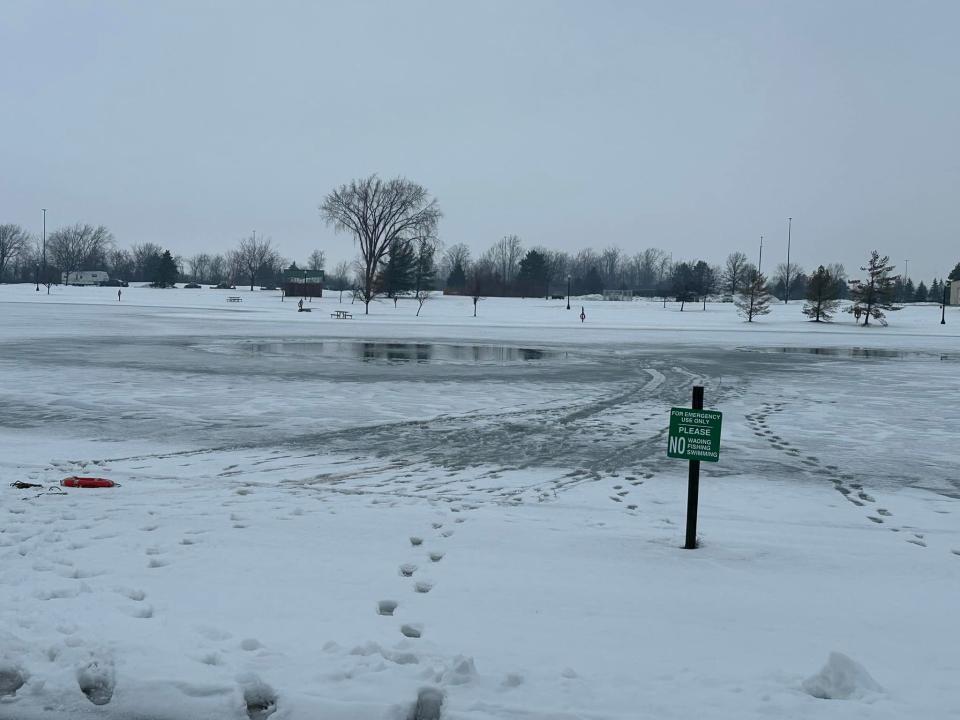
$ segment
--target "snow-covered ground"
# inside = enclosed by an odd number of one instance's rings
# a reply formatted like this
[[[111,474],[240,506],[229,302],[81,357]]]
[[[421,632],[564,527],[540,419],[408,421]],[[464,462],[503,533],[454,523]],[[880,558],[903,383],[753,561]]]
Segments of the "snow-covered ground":
[[[0,718],[243,718],[427,720],[439,696],[444,720],[688,718],[960,718],[957,602],[960,597],[960,464],[957,460],[960,311],[920,305],[892,314],[889,328],[858,328],[847,314],[828,327],[807,323],[795,303],[746,326],[729,304],[679,307],[649,302],[619,303],[486,299],[473,319],[470,298],[434,298],[415,316],[415,302],[376,303],[368,316],[331,296],[306,303],[308,314],[271,292],[123,289],[54,287],[49,296],[26,285],[0,287],[0,641]],[[699,550],[683,551],[687,463],[665,458],[668,407],[687,404],[693,384],[705,384],[707,406],[724,411],[721,462],[702,466]],[[111,477],[120,487],[55,495],[6,487],[16,480],[52,485],[72,473]],[[329,318],[342,307],[355,312],[352,321]]]

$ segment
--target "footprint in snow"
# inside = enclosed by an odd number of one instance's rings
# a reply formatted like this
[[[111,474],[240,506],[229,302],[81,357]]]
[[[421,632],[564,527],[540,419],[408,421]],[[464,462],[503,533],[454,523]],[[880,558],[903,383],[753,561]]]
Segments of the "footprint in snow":
[[[403,577],[410,577],[416,572],[417,568],[415,564],[410,563],[406,563],[399,566],[399,574]]]
[[[24,685],[28,677],[26,671],[18,664],[8,661],[0,662],[0,697],[7,695],[15,695],[18,690]]]
[[[248,718],[252,720],[264,720],[276,712],[278,699],[277,695],[273,688],[255,676],[251,676],[242,683],[243,696]]]
[[[441,552],[430,552],[429,555],[430,560],[435,563],[440,562],[444,557],[445,553]]]
[[[385,616],[392,616],[398,606],[398,602],[391,600],[380,600],[377,605],[377,614]]]
[[[433,583],[428,581],[417,581],[414,586],[415,592],[424,594],[430,592],[433,587]]]
[[[102,658],[92,660],[77,670],[77,681],[80,689],[90,702],[99,706],[106,705],[111,701],[115,687],[115,673],[112,661]]]
[[[422,633],[422,625],[418,624],[403,624],[400,629],[400,631],[405,637],[417,639],[421,637]]]
[[[417,546],[421,545],[423,541],[420,537],[413,536],[409,538],[409,540],[412,546]]]

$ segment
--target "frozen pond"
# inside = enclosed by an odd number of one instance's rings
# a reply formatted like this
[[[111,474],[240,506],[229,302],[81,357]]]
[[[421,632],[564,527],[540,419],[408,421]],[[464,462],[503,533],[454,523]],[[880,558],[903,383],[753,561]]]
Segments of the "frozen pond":
[[[280,341],[245,343],[234,346],[241,352],[268,355],[287,355],[305,359],[330,358],[347,360],[428,363],[502,363],[539,361],[564,357],[565,353],[533,348],[516,347],[505,345],[464,345],[444,343],[415,343],[403,342],[330,340],[326,341]]]
[[[770,319],[747,328],[727,306],[682,314],[656,304],[585,302],[587,322],[558,302],[486,299],[476,319],[469,298],[437,298],[418,319],[412,306],[379,304],[352,322],[328,320],[329,313],[301,314],[268,293],[245,293],[239,308],[219,296],[130,288],[121,306],[108,288],[56,289],[49,299],[28,288],[0,288],[0,429],[5,477],[48,486],[76,474],[114,478],[119,488],[53,495],[7,487],[0,501],[0,624],[5,630],[1,674],[24,687],[0,703],[0,716],[29,720],[87,717],[243,718],[275,704],[277,718],[407,718],[439,689],[444,717],[620,720],[644,706],[671,720],[709,708],[724,718],[813,717],[827,706],[797,690],[834,649],[851,652],[890,693],[875,703],[838,705],[837,718],[939,717],[956,704],[955,649],[941,619],[954,613],[960,545],[955,522],[960,473],[954,451],[960,407],[948,401],[955,386],[960,342],[923,308],[904,310],[890,328],[864,332],[849,323],[812,328],[795,307],[774,307]],[[688,405],[693,385],[705,385],[707,407],[724,412],[720,462],[701,467],[701,549],[682,551],[687,463],[665,458],[669,408]],[[115,688],[108,705],[94,708],[90,690]],[[663,707],[664,692],[687,705]]]
[[[960,361],[960,355],[925,351],[901,350],[882,348],[860,347],[811,347],[793,346],[791,347],[777,347],[743,348],[743,350],[753,352],[810,355],[861,360],[879,359],[884,360],[894,359],[899,360],[928,360],[948,362],[955,362]]]

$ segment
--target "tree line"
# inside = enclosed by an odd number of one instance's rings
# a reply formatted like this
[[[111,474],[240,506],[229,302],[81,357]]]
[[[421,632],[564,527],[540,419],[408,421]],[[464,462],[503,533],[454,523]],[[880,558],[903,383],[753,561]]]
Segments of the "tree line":
[[[655,246],[630,255],[613,244],[599,251],[589,247],[572,253],[537,245],[527,248],[516,233],[502,236],[476,258],[463,242],[442,248],[438,233],[441,210],[425,188],[402,177],[385,181],[374,175],[342,185],[329,193],[319,207],[322,217],[336,230],[351,235],[359,254],[353,262],[340,262],[324,277],[327,289],[350,291],[367,306],[378,295],[395,300],[410,295],[423,303],[428,291],[440,289],[452,294],[529,297],[625,293],[643,297],[674,298],[684,310],[687,304],[718,295],[731,301],[746,293],[784,300],[807,299],[811,293],[849,299],[852,291],[847,274],[841,263],[825,264],[808,273],[795,263],[779,263],[767,279],[742,251],[731,252],[721,266],[697,258],[674,261],[672,254]],[[76,224],[55,229],[47,235],[45,258],[39,239],[13,223],[0,225],[0,282],[59,282],[63,273],[91,269],[105,269],[113,279],[167,285],[179,281],[228,286],[281,285],[290,261],[282,256],[270,238],[251,234],[226,253],[197,253],[186,258],[149,242],[121,248],[105,225]],[[914,285],[912,279],[892,275],[891,296],[895,303],[941,301],[946,281],[937,278]],[[316,248],[302,266],[306,271],[325,272],[325,252]],[[960,262],[947,277],[951,280],[960,280]]]

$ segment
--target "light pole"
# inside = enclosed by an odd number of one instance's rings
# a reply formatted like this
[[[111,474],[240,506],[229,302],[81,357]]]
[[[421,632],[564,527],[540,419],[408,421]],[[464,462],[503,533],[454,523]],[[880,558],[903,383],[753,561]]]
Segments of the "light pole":
[[[791,268],[790,264],[791,242],[792,216],[788,220],[788,242],[787,259],[785,285],[785,304],[789,303],[790,295],[790,272]]]
[[[47,277],[46,258],[45,243],[46,231],[45,233],[46,208],[42,208],[43,218],[43,227],[42,258],[43,273],[47,290],[48,296],[50,292],[50,285],[49,280]]]
[[[567,302],[566,309],[569,310],[571,309],[570,302],[570,290],[571,276],[569,273],[567,276]]]
[[[945,324],[945,308],[947,303],[948,295],[948,283],[944,282],[943,286],[942,299],[942,310],[941,325]]]

